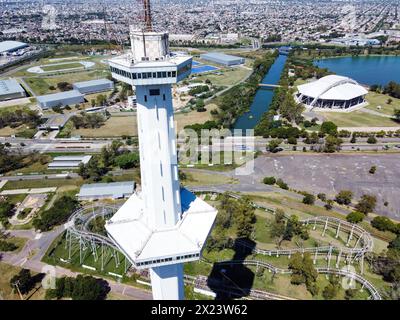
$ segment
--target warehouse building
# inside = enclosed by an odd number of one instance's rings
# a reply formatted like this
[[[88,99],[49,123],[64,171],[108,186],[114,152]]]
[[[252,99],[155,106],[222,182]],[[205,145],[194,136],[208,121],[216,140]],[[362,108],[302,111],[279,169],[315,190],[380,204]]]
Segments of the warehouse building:
[[[200,55],[201,59],[226,66],[230,66],[243,64],[245,63],[245,59],[241,57],[223,54],[224,53],[212,52]]]
[[[90,160],[92,156],[88,155],[84,156],[63,156],[55,157],[51,163],[48,166],[49,169],[77,169],[81,163],[83,164],[87,164]]]
[[[92,201],[102,199],[119,199],[126,198],[130,196],[134,193],[135,186],[135,182],[117,182],[113,183],[104,183],[86,184],[82,185],[79,193],[77,196],[79,200],[84,201]]]
[[[68,105],[73,105],[82,103],[85,101],[84,96],[83,94],[76,90],[70,90],[72,91],[67,91],[48,95],[38,96],[37,99],[39,105],[42,109],[46,109],[53,108],[57,106],[64,107]]]
[[[25,43],[17,41],[4,41],[0,42],[0,54],[5,54],[17,51],[24,48],[28,47],[29,45]]]
[[[83,94],[89,94],[93,93],[106,91],[113,90],[114,86],[113,82],[107,79],[96,79],[98,80],[94,80],[79,82],[73,84],[73,88]]]
[[[14,79],[10,79],[6,80],[0,80],[0,101],[7,100],[22,98],[26,97],[26,93],[25,91],[19,83]]]

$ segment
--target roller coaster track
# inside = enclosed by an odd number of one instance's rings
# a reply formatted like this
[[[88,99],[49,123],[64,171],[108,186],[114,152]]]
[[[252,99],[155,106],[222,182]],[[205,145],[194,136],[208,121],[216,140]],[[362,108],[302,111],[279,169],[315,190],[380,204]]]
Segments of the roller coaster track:
[[[327,227],[336,228],[342,228],[350,233],[349,239],[354,236],[358,239],[354,248],[343,247],[325,246],[309,248],[279,249],[268,249],[252,248],[253,253],[264,255],[283,255],[290,256],[295,253],[315,252],[320,253],[326,252],[353,255],[357,257],[371,251],[373,246],[373,240],[369,233],[360,227],[343,220],[331,217],[314,217],[300,222],[307,225],[324,225],[325,230]],[[108,237],[89,231],[89,225],[92,220],[100,216],[105,218],[114,214],[120,208],[117,206],[98,204],[83,207],[76,211],[69,219],[65,227],[70,234],[89,243],[93,243],[107,246],[118,251],[120,251]],[[333,274],[347,277],[358,282],[370,292],[372,299],[377,300],[383,299],[376,288],[367,280],[361,276],[353,272],[344,269],[332,268],[316,268],[317,272],[321,274]],[[221,261],[217,264],[228,265],[236,265],[240,264],[265,268],[276,274],[290,274],[291,270],[276,267],[269,263],[258,260],[234,260],[232,261]],[[287,300],[292,298],[259,290],[251,289],[249,296],[254,299],[281,300]],[[207,286],[207,281],[204,280],[205,277],[199,276],[192,282],[197,286],[206,290],[210,290]],[[272,212],[273,209],[253,204],[257,208]],[[237,243],[245,247],[251,247],[244,241],[238,240]],[[236,195],[230,195],[235,198],[240,198]],[[359,242],[361,247],[356,247]],[[212,193],[217,193],[213,190]]]

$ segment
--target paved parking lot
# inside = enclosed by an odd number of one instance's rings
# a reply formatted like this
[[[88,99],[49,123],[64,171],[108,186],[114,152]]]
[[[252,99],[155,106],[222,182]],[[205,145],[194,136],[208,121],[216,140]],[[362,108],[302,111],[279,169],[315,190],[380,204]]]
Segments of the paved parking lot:
[[[322,192],[327,194],[332,197],[341,190],[348,189],[353,191],[357,200],[363,194],[377,195],[377,213],[383,214],[395,218],[400,219],[400,154],[370,155],[308,154],[299,154],[295,156],[284,156],[276,155],[256,158],[255,163],[255,174],[259,180],[266,176],[273,176],[281,178],[288,183],[290,187],[299,190],[305,190],[316,194]],[[378,168],[375,174],[370,174],[369,169],[374,165]],[[387,207],[383,206],[385,201],[389,203]]]

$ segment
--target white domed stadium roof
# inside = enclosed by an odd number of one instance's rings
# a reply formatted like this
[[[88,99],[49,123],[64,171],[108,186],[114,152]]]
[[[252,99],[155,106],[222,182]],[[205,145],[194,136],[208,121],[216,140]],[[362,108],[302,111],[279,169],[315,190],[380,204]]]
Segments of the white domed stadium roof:
[[[351,100],[351,99],[366,95],[368,91],[354,80],[347,77],[334,75],[330,75],[323,77],[316,81],[298,86],[298,90],[301,95],[324,100]]]

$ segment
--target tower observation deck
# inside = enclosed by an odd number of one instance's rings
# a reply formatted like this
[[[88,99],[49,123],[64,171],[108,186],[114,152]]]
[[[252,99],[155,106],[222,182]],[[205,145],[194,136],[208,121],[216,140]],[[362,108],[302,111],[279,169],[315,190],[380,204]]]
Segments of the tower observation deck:
[[[172,54],[169,49],[168,32],[151,32],[151,21],[145,31],[130,30],[132,51],[127,54],[108,60],[113,78],[135,87],[137,100],[137,115],[141,172],[141,192],[132,195],[114,216],[106,224],[107,234],[137,269],[149,268],[154,299],[183,299],[183,263],[199,260],[204,245],[213,225],[217,212],[213,207],[180,186],[178,174],[178,164],[171,89],[171,85],[176,83],[187,77],[191,73],[192,60],[190,56]]]

